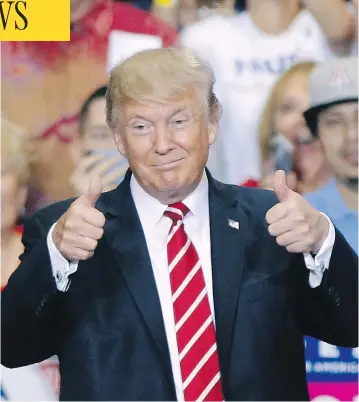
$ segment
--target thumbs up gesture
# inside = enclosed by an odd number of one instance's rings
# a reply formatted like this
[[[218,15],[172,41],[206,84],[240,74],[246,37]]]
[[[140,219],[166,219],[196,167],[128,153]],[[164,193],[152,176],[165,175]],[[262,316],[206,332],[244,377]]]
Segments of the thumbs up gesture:
[[[74,201],[70,207],[57,223],[52,234],[52,238],[56,247],[65,259],[70,261],[81,260],[85,260],[93,256],[99,240],[103,234],[103,229],[105,222],[105,216],[95,208],[96,201],[100,196],[103,190],[102,184],[99,176],[94,175],[91,180],[87,191]]]
[[[269,209],[266,215],[266,219],[269,233],[276,238],[276,242],[281,246],[285,247],[290,252],[296,253],[309,252],[316,254],[320,249],[329,233],[329,222],[327,218],[314,208],[299,194],[293,191],[288,187],[286,175],[284,171],[276,171],[274,179],[273,187],[279,201],[276,205]]]

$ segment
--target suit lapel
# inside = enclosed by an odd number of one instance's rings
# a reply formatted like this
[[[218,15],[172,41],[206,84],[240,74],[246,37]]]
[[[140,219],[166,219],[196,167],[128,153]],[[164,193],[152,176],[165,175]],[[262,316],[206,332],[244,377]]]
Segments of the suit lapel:
[[[96,207],[105,214],[106,220],[104,237],[114,255],[121,274],[129,289],[148,329],[163,364],[167,385],[172,395],[175,395],[171,364],[160,303],[145,238],[130,190],[130,180],[131,174],[129,170],[122,184],[116,189],[101,196]],[[226,382],[234,322],[245,259],[245,250],[251,229],[250,225],[251,211],[248,202],[238,200],[238,189],[218,183],[207,171],[209,182],[209,198],[213,287],[217,340],[221,370],[224,382]],[[236,228],[236,221],[240,227]]]
[[[209,177],[209,197],[212,267],[214,301],[216,324],[216,332],[220,363],[223,380],[225,386],[231,347],[233,328],[241,283],[241,279],[245,261],[245,250],[247,241],[250,236],[250,210],[244,201],[238,201],[238,189],[224,185],[214,180]]]
[[[106,218],[104,237],[113,253],[121,274],[129,289],[153,340],[163,366],[167,383],[172,395],[174,391],[174,386],[170,358],[160,303],[146,242],[130,189],[130,182],[131,172],[128,171],[124,180],[117,189],[102,195],[95,207],[102,211]]]

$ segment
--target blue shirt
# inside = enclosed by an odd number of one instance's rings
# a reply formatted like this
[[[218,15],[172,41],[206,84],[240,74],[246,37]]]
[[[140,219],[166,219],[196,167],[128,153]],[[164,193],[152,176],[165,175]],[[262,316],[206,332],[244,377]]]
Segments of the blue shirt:
[[[350,209],[344,201],[338,189],[334,179],[330,179],[325,185],[314,191],[304,195],[305,199],[315,208],[321,212],[325,213],[332,221],[335,226],[340,231],[357,254],[358,254],[358,212]]]

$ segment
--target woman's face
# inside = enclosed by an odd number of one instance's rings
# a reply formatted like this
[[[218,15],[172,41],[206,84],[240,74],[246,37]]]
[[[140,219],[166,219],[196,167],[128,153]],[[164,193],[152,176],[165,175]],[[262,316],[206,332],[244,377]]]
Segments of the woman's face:
[[[297,72],[290,77],[285,86],[280,96],[274,111],[274,129],[276,133],[280,133],[290,141],[294,146],[295,167],[300,171],[310,165],[320,164],[324,163],[324,158],[319,140],[314,140],[304,120],[303,113],[309,106],[309,95],[308,86],[309,74]]]
[[[15,174],[9,173],[4,173],[1,177],[1,231],[9,230],[14,227],[25,205],[26,197],[27,192],[25,187],[20,185],[18,179]]]

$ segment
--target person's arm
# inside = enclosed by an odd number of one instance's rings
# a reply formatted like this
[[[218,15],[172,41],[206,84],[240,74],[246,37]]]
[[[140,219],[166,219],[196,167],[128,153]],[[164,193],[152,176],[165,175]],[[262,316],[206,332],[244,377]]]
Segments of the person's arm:
[[[301,295],[302,297],[300,306],[303,334],[308,335],[338,346],[353,347],[358,347],[358,257],[346,241],[343,236],[339,231],[335,230],[335,242],[330,259],[329,268],[325,270],[323,278],[319,286],[315,287],[311,287],[308,281],[308,271],[306,266],[303,271],[303,257],[298,259],[300,265],[299,269],[301,273]]]
[[[26,249],[20,258],[21,264],[11,277],[5,289],[2,293],[1,308],[1,335],[2,348],[1,363],[5,366],[12,368],[30,364],[41,361],[57,353],[65,337],[65,332],[68,325],[67,287],[69,281],[56,280],[58,264],[67,266],[68,261],[86,260],[92,257],[102,235],[105,222],[105,216],[95,208],[96,202],[102,193],[103,187],[99,176],[94,175],[87,191],[75,200],[70,200],[53,205],[39,212],[29,221],[24,226],[23,243]],[[58,252],[64,257],[54,261],[54,252]],[[50,229],[56,221],[52,234]],[[53,235],[49,240],[49,233]]]
[[[358,257],[339,231],[335,230],[334,237],[332,233],[334,226],[325,215],[316,210],[300,195],[289,189],[284,171],[276,171],[274,179],[274,190],[272,196],[277,198],[279,202],[272,202],[272,206],[266,213],[269,234],[275,237],[277,244],[283,247],[294,256],[291,262],[296,276],[296,294],[292,296],[296,302],[295,309],[291,312],[297,321],[303,335],[309,335],[332,344],[349,347],[357,347],[358,341]],[[314,262],[318,281],[311,279],[311,268],[308,264],[308,253],[315,255]]]
[[[46,359],[57,353],[61,332],[58,326],[58,319],[61,315],[61,294],[57,290],[55,281],[52,273],[50,260],[46,240],[48,230],[40,221],[36,213],[33,218],[24,224],[23,242],[26,249],[20,258],[21,263],[10,279],[7,285],[1,294],[1,362],[4,366],[12,368],[32,364]]]
[[[303,5],[309,10],[316,19],[320,25],[329,42],[333,45],[351,42],[354,38],[356,29],[355,28],[356,23],[355,21],[355,17],[349,10],[344,0],[302,0]]]
[[[180,0],[179,13],[179,24],[183,30],[184,26],[185,27],[190,25],[194,23],[198,20],[198,8],[196,0]]]
[[[179,22],[179,6],[177,0],[154,0],[152,4],[152,14],[158,18],[165,22],[169,25],[177,29]]]
[[[139,9],[131,4],[122,2],[118,2],[113,4],[113,19],[111,29],[113,31],[119,30],[121,31],[149,35],[153,35],[161,37],[163,43],[163,47],[173,46],[177,40],[177,29],[165,22],[160,18],[156,17],[154,13],[150,13],[144,10]]]

